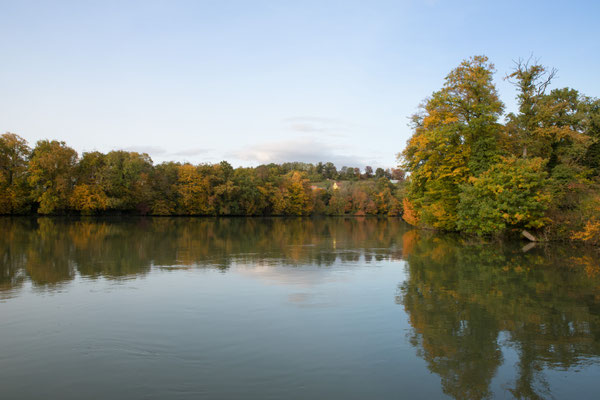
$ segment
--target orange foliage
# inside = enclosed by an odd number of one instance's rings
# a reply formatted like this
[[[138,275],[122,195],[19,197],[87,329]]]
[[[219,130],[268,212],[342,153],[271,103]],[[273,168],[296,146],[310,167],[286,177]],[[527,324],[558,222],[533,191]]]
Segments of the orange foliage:
[[[589,278],[593,278],[600,274],[600,261],[596,260],[591,257],[586,255],[581,257],[573,257],[572,260],[577,266],[583,267],[584,272]]]
[[[412,225],[417,226],[419,225],[419,219],[416,211],[411,201],[404,197],[403,202],[403,210],[404,208],[403,218],[405,221]]]
[[[419,230],[410,230],[403,234],[402,239],[403,247],[402,245],[403,253],[403,257],[408,257],[413,251],[419,239]]]

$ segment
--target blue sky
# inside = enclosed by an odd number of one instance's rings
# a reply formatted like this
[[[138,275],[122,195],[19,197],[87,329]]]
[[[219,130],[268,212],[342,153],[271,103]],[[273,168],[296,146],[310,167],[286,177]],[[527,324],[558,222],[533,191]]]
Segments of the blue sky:
[[[124,149],[148,152],[156,163],[166,160],[214,163],[227,158],[234,166],[287,161],[333,161],[338,165],[395,167],[395,154],[402,150],[411,132],[406,122],[421,101],[442,85],[444,76],[462,60],[476,54],[485,54],[496,64],[498,89],[509,110],[514,109],[514,89],[501,78],[510,70],[514,59],[532,54],[544,64],[560,70],[553,87],[570,86],[592,97],[600,97],[600,23],[600,2],[592,1],[325,1],[53,1],[37,2],[0,0],[0,132],[11,131],[24,137],[32,144],[43,138],[63,140],[78,151]]]

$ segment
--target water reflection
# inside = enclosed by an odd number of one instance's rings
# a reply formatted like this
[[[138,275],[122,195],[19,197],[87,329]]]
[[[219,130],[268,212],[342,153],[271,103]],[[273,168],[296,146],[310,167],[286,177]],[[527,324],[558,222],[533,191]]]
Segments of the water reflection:
[[[491,397],[490,384],[503,360],[501,347],[513,347],[517,352],[516,379],[506,388],[515,398],[532,399],[544,398],[550,393],[543,372],[548,369],[567,369],[596,360],[600,353],[600,281],[598,277],[598,267],[591,255],[581,256],[581,248],[576,254],[572,248],[558,246],[537,248],[524,253],[518,244],[503,244],[485,245],[468,243],[463,239],[451,236],[437,236],[423,232],[411,231],[404,234],[404,254],[408,267],[408,279],[401,285],[397,302],[404,305],[412,326],[411,341],[427,364],[429,369],[441,377],[444,392],[456,399],[478,399]]]
[[[36,286],[49,288],[71,280],[78,274],[86,278],[103,277],[112,279],[147,274],[154,265],[169,268],[180,266],[210,266],[225,270],[233,263],[305,265],[310,264],[322,266],[332,265],[335,261],[356,262],[362,257],[367,261],[402,257],[398,241],[407,226],[397,219],[381,220],[366,218],[325,218],[321,219],[285,218],[248,219],[236,218],[134,218],[112,221],[108,219],[83,219],[71,220],[59,218],[0,218],[0,250],[2,254],[2,269],[0,277],[0,290],[15,289],[22,285],[26,277]]]
[[[15,298],[28,282],[37,290],[52,290],[63,287],[78,276],[88,279],[124,279],[149,274],[153,269],[216,268],[226,272],[235,264],[237,276],[250,276],[279,285],[294,285],[295,289],[285,294],[289,302],[311,310],[330,305],[332,296],[319,297],[299,285],[298,278],[307,286],[327,280],[321,268],[338,263],[367,264],[385,260],[404,260],[407,279],[399,284],[396,302],[404,308],[410,324],[409,341],[430,370],[441,378],[443,392],[456,399],[482,399],[498,395],[495,383],[508,359],[507,350],[518,355],[512,376],[505,380],[504,392],[516,398],[538,399],[552,395],[552,383],[546,380],[547,370],[569,370],[598,362],[600,346],[600,258],[595,250],[555,245],[523,248],[523,243],[483,243],[462,237],[414,230],[397,219],[346,218],[298,219],[289,218],[245,219],[134,218],[120,219],[2,218],[0,222],[0,299]],[[296,275],[273,265],[298,267]],[[363,322],[370,317],[353,312],[348,314]]]

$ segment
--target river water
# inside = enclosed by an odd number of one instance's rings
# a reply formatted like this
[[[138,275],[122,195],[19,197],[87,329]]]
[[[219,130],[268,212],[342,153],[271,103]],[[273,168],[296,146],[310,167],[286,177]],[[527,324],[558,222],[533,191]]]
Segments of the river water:
[[[0,399],[437,399],[526,398],[597,399],[600,367],[600,254],[592,249],[558,244],[530,246],[522,242],[483,242],[471,238],[416,230],[397,219],[353,218],[225,218],[122,218],[116,219],[0,218]]]

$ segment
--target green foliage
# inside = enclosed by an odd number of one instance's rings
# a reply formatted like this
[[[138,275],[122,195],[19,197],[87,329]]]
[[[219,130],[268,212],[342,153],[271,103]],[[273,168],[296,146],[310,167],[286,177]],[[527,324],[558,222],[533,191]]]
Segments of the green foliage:
[[[512,157],[503,159],[478,177],[471,178],[470,182],[461,187],[460,201],[457,209],[458,213],[457,228],[462,231],[479,234],[491,234],[501,232],[510,227],[537,228],[543,227],[546,222],[545,213],[550,203],[550,195],[544,192],[547,182],[547,174],[543,160],[539,158],[527,159],[519,159]]]
[[[468,178],[485,170],[498,156],[498,146],[499,126],[496,121],[503,109],[503,105],[498,98],[492,79],[494,68],[484,56],[477,56],[465,61],[447,76],[443,89],[433,94],[422,107],[421,112],[413,117],[413,121],[415,132],[401,156],[404,162],[404,166],[412,175],[407,197],[420,209],[422,225],[448,230],[456,229],[456,207],[459,200],[460,186],[467,182]]]

